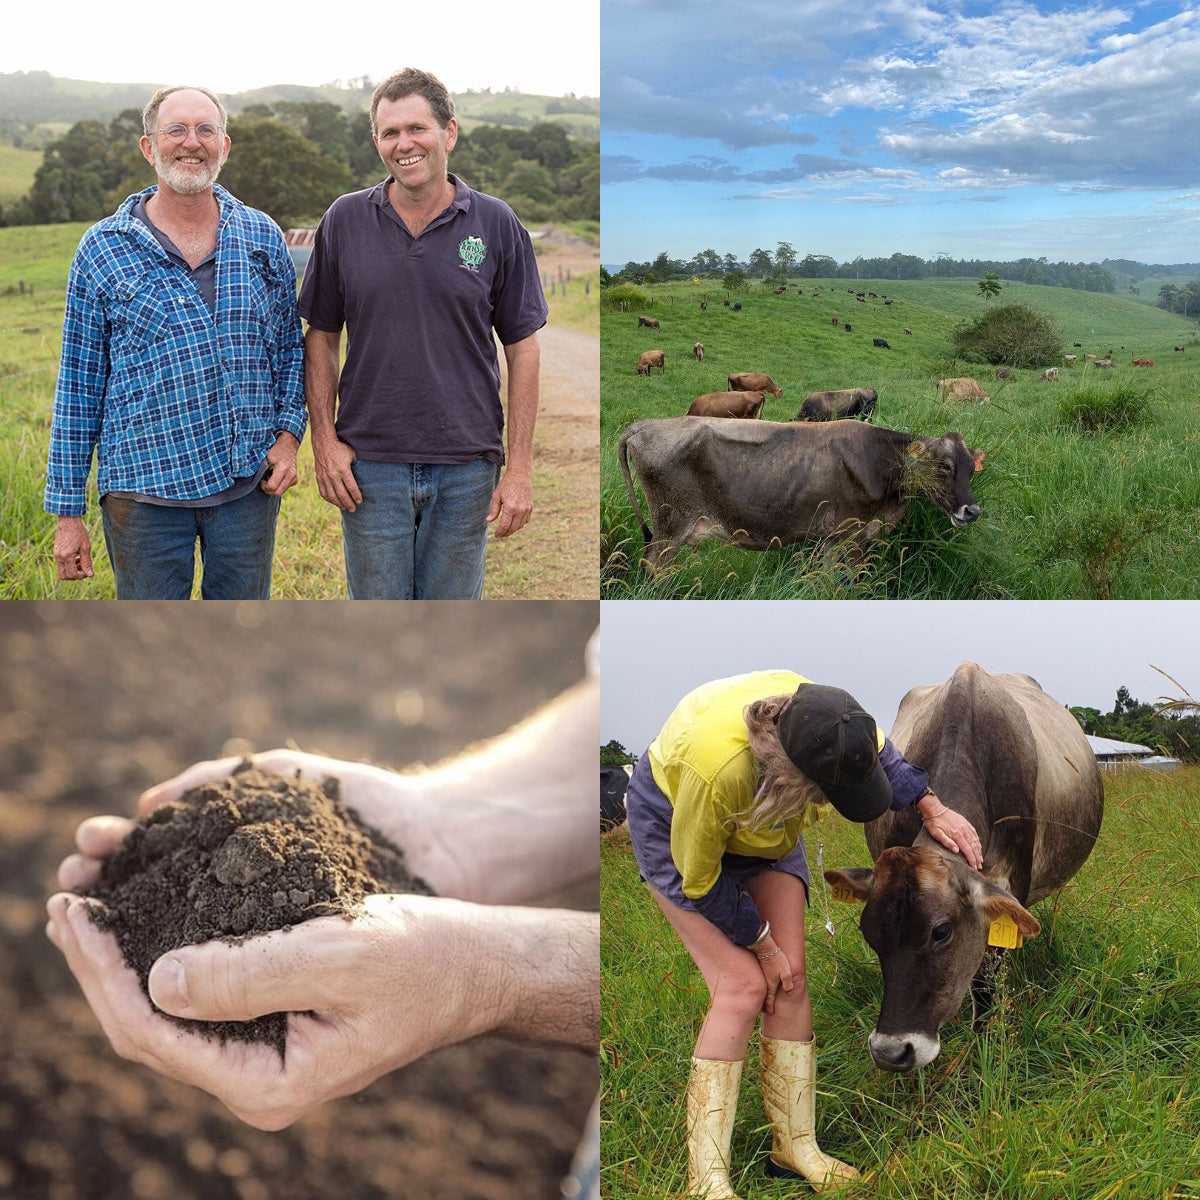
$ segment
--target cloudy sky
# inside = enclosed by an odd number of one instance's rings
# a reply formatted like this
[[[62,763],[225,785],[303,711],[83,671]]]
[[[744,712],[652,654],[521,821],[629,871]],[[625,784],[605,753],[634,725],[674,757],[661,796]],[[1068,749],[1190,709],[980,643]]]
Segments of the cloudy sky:
[[[1200,10],[1195,1],[1061,4],[1040,0],[724,0],[602,0],[603,257],[609,263],[651,259],[661,250],[685,259],[706,247],[746,259],[753,248],[787,240],[799,251],[838,258],[892,253],[1092,261],[1114,256],[1167,263],[1200,258]]]
[[[1200,695],[1200,640],[1196,635],[1197,604],[1182,602],[918,602],[612,601],[601,604],[602,744],[613,738],[640,755],[679,699],[691,689],[709,680],[754,670],[782,668],[848,690],[888,729],[904,694],[912,687],[947,680],[961,661],[973,660],[990,672],[1028,673],[1059,702],[1110,711],[1119,685],[1144,702],[1183,694],[1152,667],[1166,671],[1192,696]]]
[[[182,77],[226,93],[282,83],[313,85],[365,75],[378,80],[408,64],[435,72],[452,91],[510,86],[535,95],[599,95],[598,0],[561,5],[554,0],[510,0],[502,5],[476,0],[462,0],[449,12],[436,7],[379,5],[362,0],[341,0],[328,12],[244,0],[228,10],[158,10],[141,6],[119,10],[87,0],[60,0],[51,12],[37,4],[16,5],[7,13],[0,48],[0,72],[42,70],[64,77],[111,82],[173,81]]]

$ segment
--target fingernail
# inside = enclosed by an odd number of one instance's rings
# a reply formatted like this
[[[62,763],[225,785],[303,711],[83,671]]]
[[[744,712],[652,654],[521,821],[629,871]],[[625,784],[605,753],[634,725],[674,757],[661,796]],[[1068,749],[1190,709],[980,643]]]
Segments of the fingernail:
[[[148,980],[148,986],[151,998],[158,1008],[176,1015],[181,1015],[189,1009],[189,1003],[185,969],[181,961],[168,955],[158,960],[152,968]]]

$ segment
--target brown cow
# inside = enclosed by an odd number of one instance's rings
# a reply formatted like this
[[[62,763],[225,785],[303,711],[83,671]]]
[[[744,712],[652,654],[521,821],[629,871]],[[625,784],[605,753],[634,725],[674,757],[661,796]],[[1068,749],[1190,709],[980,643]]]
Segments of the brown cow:
[[[638,327],[646,327],[656,331],[660,329],[660,323],[658,319],[644,316],[638,316]]]
[[[814,392],[808,395],[794,421],[821,421],[859,417],[869,418],[874,412],[877,399],[877,391],[871,387]]]
[[[1015,373],[1011,368],[1005,367],[997,367],[995,371],[995,378],[999,380],[1011,380],[1015,379]]]
[[[687,416],[742,419],[754,420],[759,418],[765,401],[765,393],[758,391],[736,392],[727,391],[702,394],[693,401],[688,411]]]
[[[1074,717],[1026,674],[989,674],[973,662],[963,662],[945,683],[914,688],[902,700],[890,738],[908,761],[928,771],[935,794],[974,825],[981,843],[983,866],[979,872],[931,838],[914,807],[888,812],[865,827],[866,842],[876,866],[824,872],[837,897],[865,902],[859,928],[883,967],[883,998],[878,1022],[867,1043],[878,1068],[904,1072],[931,1062],[940,1051],[939,1025],[956,1013],[989,943],[1016,947],[1041,927],[1026,907],[1066,885],[1087,859],[1099,834],[1103,813],[1103,783],[1093,752]]]
[[[971,475],[982,467],[984,452],[968,448],[958,432],[927,438],[856,421],[783,423],[684,417],[640,420],[623,431],[617,448],[626,487],[647,544],[642,565],[649,575],[670,564],[679,548],[714,538],[751,550],[767,550],[809,539],[828,538],[833,545],[848,543],[852,553],[888,532],[902,518],[911,497],[924,496],[962,529],[981,513],[970,487]],[[652,530],[638,505],[629,461],[631,457],[645,494]]]
[[[636,370],[637,374],[649,376],[653,367],[657,367],[665,375],[665,365],[664,352],[659,349],[643,351],[639,356]]]
[[[768,374],[757,372],[743,372],[741,373],[731,373],[728,377],[728,386],[730,391],[760,391],[773,393],[777,399],[782,397],[782,390],[775,385]]]
[[[990,397],[975,379],[968,377],[955,377],[947,379],[939,380],[937,385],[939,393],[945,398],[960,402],[979,403],[989,402]]]
[[[1154,367],[1155,365],[1154,361],[1150,358],[1146,357],[1137,357],[1132,360],[1132,366],[1139,367]]]
[[[698,362],[703,362],[704,358],[704,346],[702,342],[698,342],[693,345],[692,350],[694,356]]]

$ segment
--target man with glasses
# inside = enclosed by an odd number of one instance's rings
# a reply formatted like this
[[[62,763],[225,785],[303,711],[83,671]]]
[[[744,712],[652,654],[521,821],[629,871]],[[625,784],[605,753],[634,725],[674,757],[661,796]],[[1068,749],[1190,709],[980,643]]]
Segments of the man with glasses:
[[[337,199],[320,223],[300,294],[300,313],[308,320],[306,378],[316,476],[321,495],[341,510],[349,595],[361,599],[473,599],[482,593],[488,522],[500,538],[522,529],[532,510],[532,441],[538,401],[539,353],[537,334],[548,312],[530,237],[505,202],[469,188],[446,169],[457,135],[453,103],[445,86],[428,72],[408,68],[376,87],[370,108],[373,140],[389,175],[384,183]],[[496,337],[502,342],[508,369],[508,454],[505,462]],[[345,366],[339,373],[342,326],[350,340]]]
[[[295,301],[295,272],[279,229],[268,216],[241,203],[215,182],[230,148],[226,112],[216,96],[204,88],[170,87],[159,90],[144,110],[141,152],[157,173],[158,184],[132,196],[84,234],[70,269],[44,508],[59,517],[54,553],[59,580],[92,577],[90,537],[83,519],[93,449],[106,545],[121,599],[186,599],[191,595],[197,539],[203,563],[202,596],[215,599],[268,598],[279,499],[297,480],[296,456],[305,428],[302,337]]]

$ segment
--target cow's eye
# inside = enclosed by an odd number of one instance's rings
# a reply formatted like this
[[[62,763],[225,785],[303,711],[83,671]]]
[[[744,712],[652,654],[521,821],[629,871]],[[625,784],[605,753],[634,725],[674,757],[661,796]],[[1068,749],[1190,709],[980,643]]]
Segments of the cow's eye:
[[[942,462],[938,464],[941,471],[945,473],[953,473],[954,468],[952,464],[946,462]]]
[[[953,925],[949,922],[943,922],[934,927],[931,933],[931,943],[936,946],[944,944],[949,941],[953,931]]]

